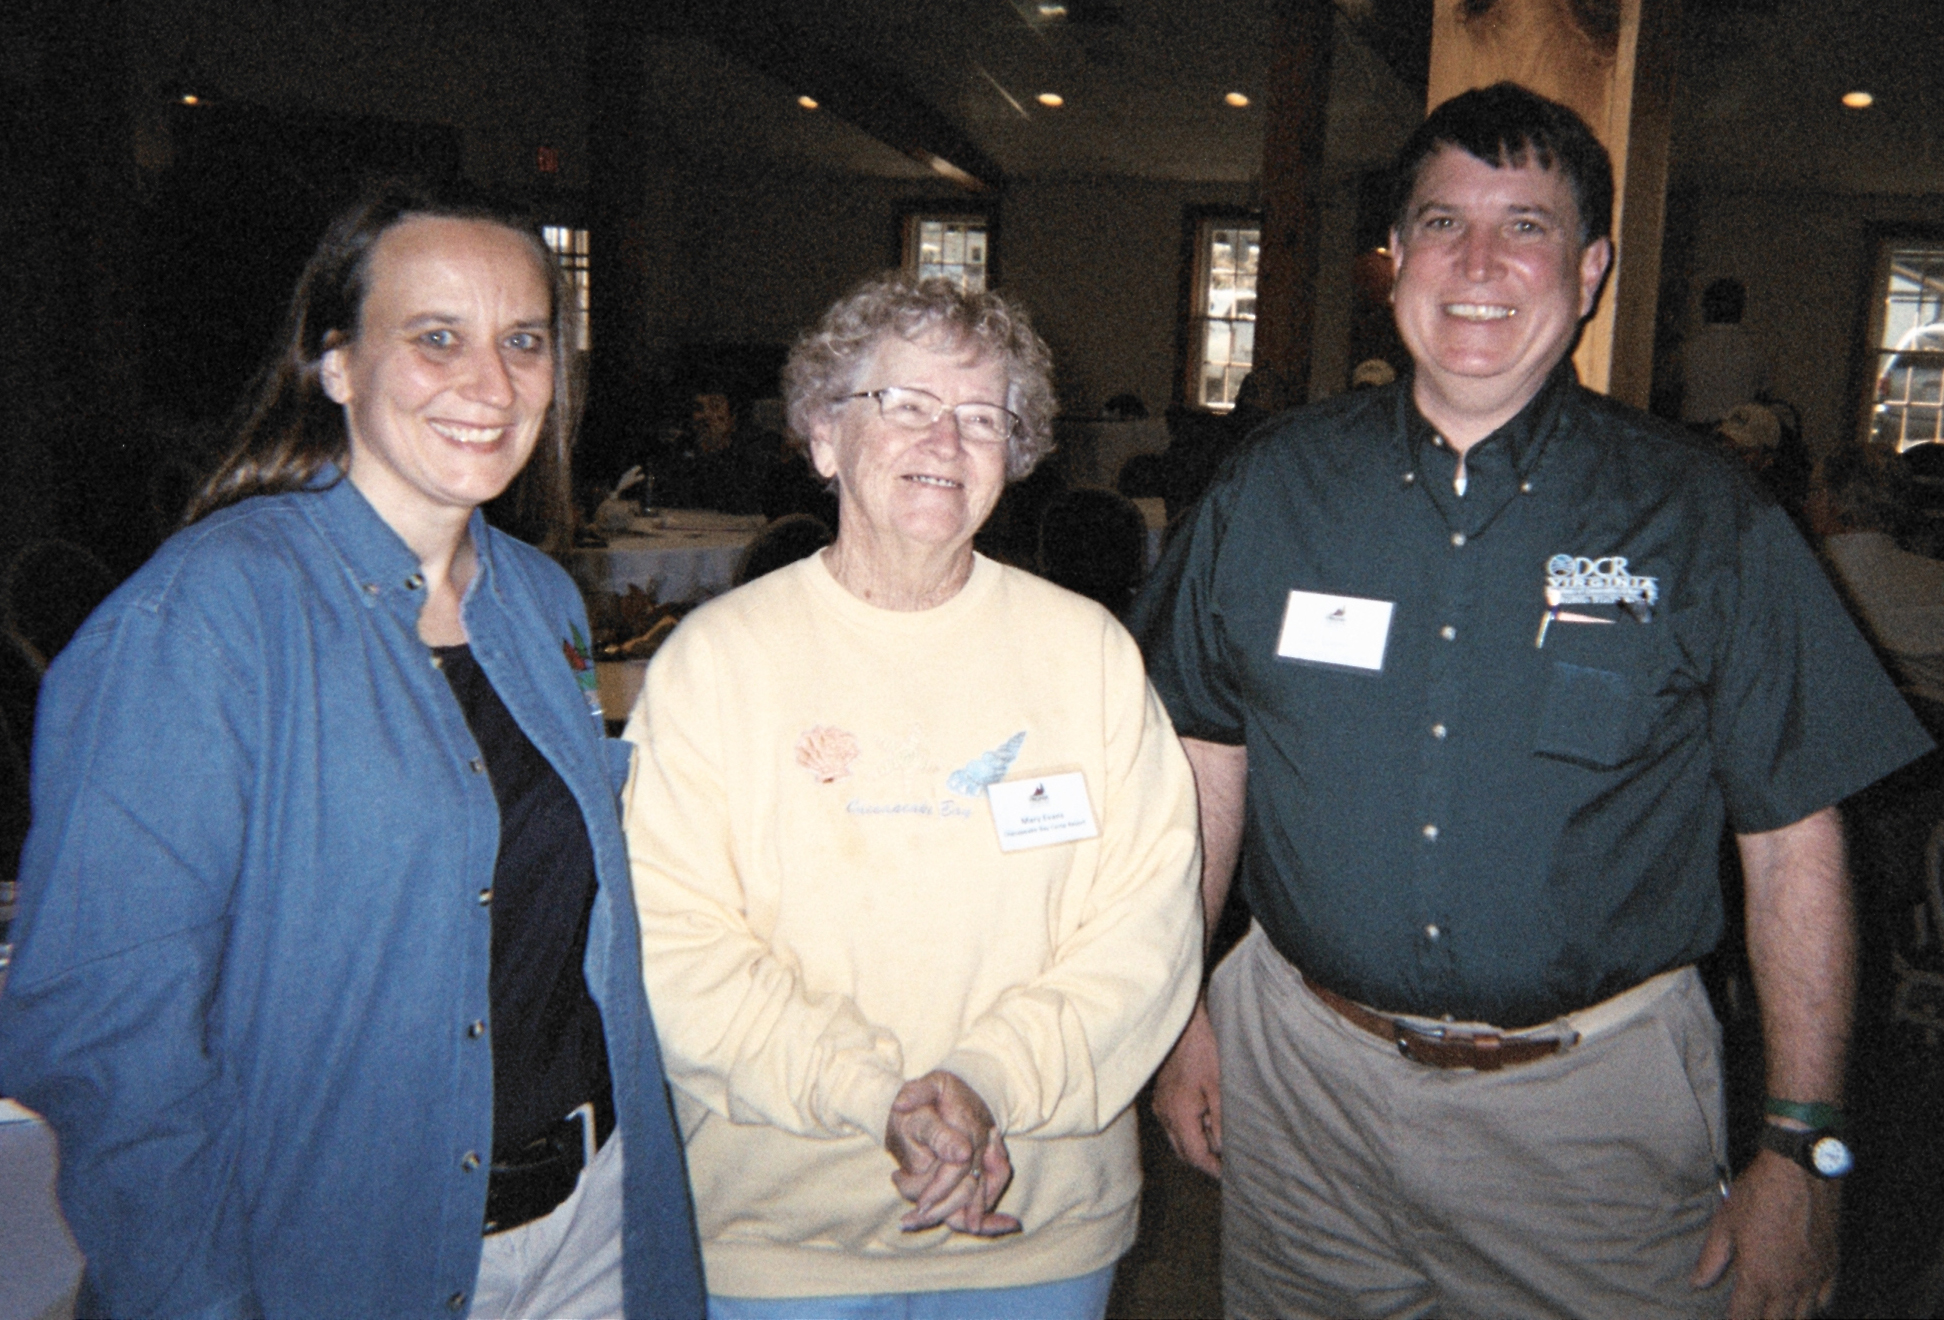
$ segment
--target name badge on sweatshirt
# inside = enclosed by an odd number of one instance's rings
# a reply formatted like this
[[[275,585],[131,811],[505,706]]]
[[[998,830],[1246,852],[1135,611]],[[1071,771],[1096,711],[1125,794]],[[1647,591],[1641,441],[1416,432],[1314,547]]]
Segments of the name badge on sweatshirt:
[[[1381,670],[1395,603],[1387,601],[1291,590],[1275,654],[1281,658],[1375,672]]]
[[[1002,853],[1097,837],[1100,833],[1093,816],[1082,772],[1068,772],[1053,775],[991,784],[986,790]]]

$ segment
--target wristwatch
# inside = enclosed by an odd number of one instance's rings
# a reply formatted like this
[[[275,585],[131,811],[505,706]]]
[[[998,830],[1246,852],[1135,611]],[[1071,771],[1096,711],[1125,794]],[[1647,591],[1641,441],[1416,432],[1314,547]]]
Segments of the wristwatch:
[[[1786,1128],[1773,1123],[1764,1123],[1760,1144],[1762,1148],[1774,1152],[1792,1160],[1820,1179],[1835,1180],[1847,1174],[1854,1168],[1854,1158],[1849,1146],[1830,1128],[1816,1128],[1803,1130]]]

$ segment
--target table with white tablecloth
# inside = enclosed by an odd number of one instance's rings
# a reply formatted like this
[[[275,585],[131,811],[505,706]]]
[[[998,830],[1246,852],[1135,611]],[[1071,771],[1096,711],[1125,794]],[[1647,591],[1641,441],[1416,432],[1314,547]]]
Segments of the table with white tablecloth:
[[[651,591],[662,602],[696,601],[726,591],[745,551],[765,523],[761,515],[731,515],[700,511],[673,510],[636,518],[627,531],[610,536],[607,546],[576,548],[566,557],[569,570],[584,591],[623,594],[632,586]]]
[[[52,1132],[37,1116],[12,1101],[0,1099],[0,1262],[0,1317],[18,1317],[22,1320],[69,1320],[74,1314],[83,1261],[54,1196],[58,1146]]]

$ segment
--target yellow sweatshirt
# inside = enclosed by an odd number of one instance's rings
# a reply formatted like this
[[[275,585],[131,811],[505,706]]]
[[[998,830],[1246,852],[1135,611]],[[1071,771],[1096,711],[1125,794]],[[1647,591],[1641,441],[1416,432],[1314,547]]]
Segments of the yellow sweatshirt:
[[[1197,826],[1191,773],[1130,637],[1103,609],[1032,576],[980,558],[959,595],[927,612],[887,612],[852,597],[814,556],[697,609],[653,660],[626,735],[641,746],[625,809],[648,988],[682,1119],[711,1293],[777,1297],[1018,1286],[1075,1277],[1110,1264],[1133,1242],[1140,1180],[1131,1099],[1173,1043],[1195,1000],[1201,939]],[[935,1068],[959,1074],[994,1111],[1016,1175],[999,1208],[1021,1218],[1023,1233],[989,1241],[938,1229],[906,1234],[882,1136],[898,1089]],[[987,784],[1079,772],[1098,837],[1002,852]]]

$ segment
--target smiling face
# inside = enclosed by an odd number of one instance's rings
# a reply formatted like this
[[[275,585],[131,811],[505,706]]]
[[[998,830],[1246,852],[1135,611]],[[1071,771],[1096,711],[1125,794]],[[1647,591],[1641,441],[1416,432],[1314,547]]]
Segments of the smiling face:
[[[492,222],[414,215],[385,230],[370,250],[366,289],[355,340],[334,346],[322,356],[320,379],[327,396],[344,407],[349,442],[348,477],[385,520],[412,544],[419,530],[463,521],[474,507],[500,494],[530,458],[552,399],[551,284],[528,237]]]
[[[1424,163],[1407,208],[1405,230],[1391,233],[1394,273],[1393,302],[1398,329],[1416,364],[1414,391],[1420,410],[1456,447],[1465,448],[1511,418],[1530,400],[1571,344],[1581,319],[1590,311],[1612,253],[1605,238],[1581,247],[1580,221],[1570,184],[1558,170],[1524,166],[1492,166],[1459,148],[1447,146]]]
[[[876,400],[860,397],[843,403],[812,428],[810,458],[823,476],[838,480],[841,542],[844,549],[878,561],[887,570],[902,561],[969,555],[971,538],[993,510],[1005,482],[1006,444],[965,444],[949,408],[964,403],[1006,404],[1008,379],[1002,361],[932,338],[917,343],[887,333],[853,386],[863,393],[894,386],[927,391],[949,409],[925,430],[905,430],[883,419]]]

